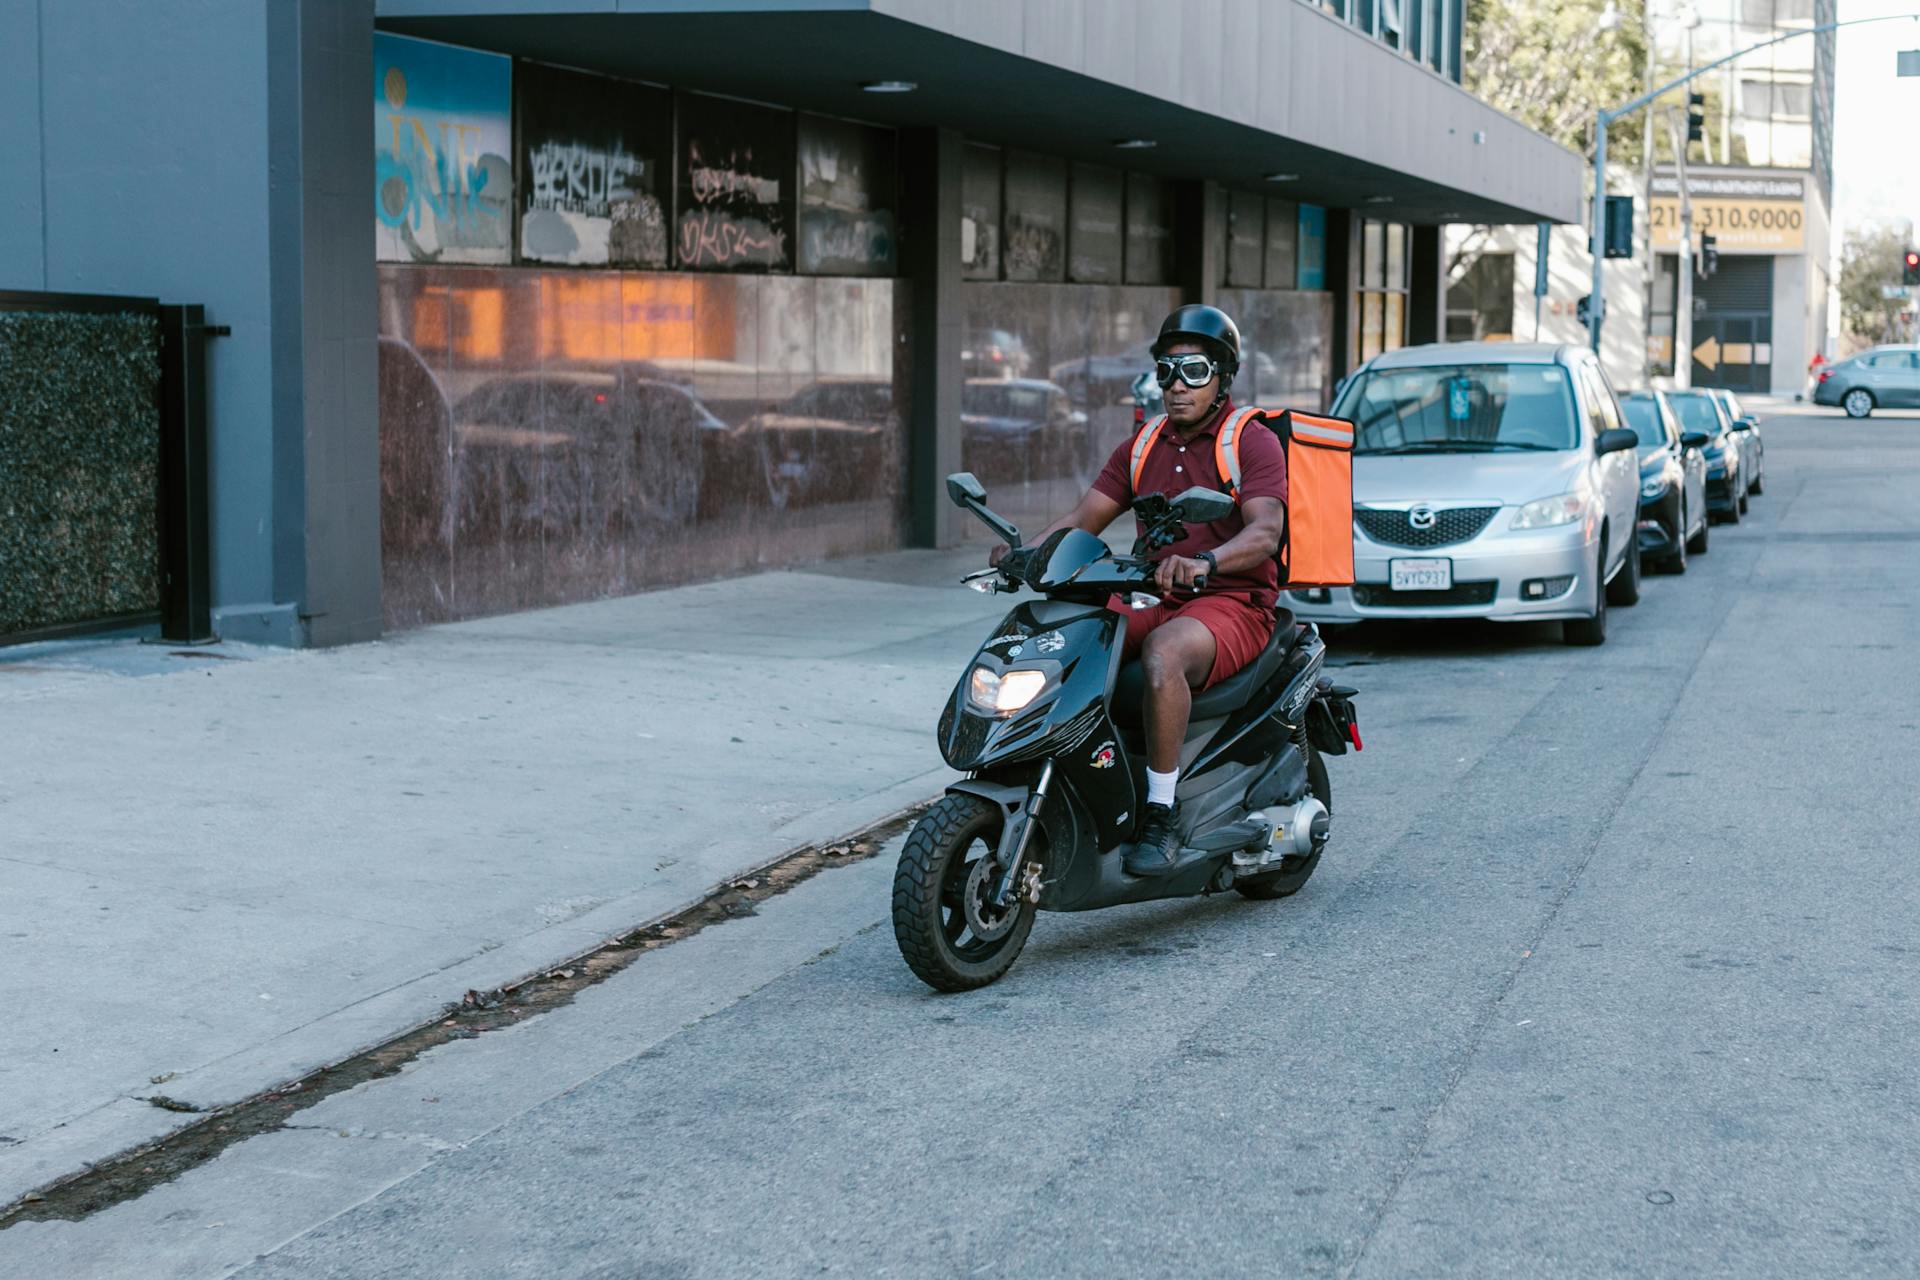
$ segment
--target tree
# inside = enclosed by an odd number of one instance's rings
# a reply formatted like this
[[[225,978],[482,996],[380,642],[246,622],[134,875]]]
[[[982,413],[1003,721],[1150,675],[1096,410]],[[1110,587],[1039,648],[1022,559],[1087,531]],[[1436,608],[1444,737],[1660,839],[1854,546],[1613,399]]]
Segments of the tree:
[[[1884,298],[1882,286],[1900,286],[1903,255],[1913,244],[1911,223],[1902,222],[1895,224],[1869,224],[1851,229],[1844,240],[1839,281],[1842,331],[1864,346],[1904,338],[1908,327],[1900,318],[1901,312],[1914,306],[1913,300]]]
[[[1468,0],[1463,34],[1465,87],[1495,108],[1565,146],[1590,156],[1596,111],[1629,100],[1644,91],[1648,52],[1642,0]],[[1643,116],[1637,113],[1609,125],[1609,157],[1628,168],[1639,162]],[[1603,30],[1603,15],[1610,10],[1617,16],[1610,30]]]

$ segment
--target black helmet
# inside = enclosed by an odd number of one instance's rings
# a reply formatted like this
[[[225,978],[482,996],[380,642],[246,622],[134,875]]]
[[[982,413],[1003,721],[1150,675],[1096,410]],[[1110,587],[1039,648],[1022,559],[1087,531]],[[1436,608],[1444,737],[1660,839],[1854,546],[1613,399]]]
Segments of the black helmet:
[[[1237,324],[1223,311],[1210,305],[1188,304],[1178,308],[1167,316],[1151,349],[1156,358],[1180,340],[1199,343],[1221,367],[1223,378],[1228,380],[1239,369],[1241,341]]]

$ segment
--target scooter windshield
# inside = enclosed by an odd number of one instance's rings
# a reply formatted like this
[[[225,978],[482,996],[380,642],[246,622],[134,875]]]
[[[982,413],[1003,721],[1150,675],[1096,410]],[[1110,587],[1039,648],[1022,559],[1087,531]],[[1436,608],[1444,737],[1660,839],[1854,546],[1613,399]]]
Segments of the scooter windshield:
[[[1045,559],[1044,565],[1033,575],[1032,586],[1042,592],[1065,585],[1078,573],[1089,565],[1109,555],[1111,550],[1102,539],[1082,529],[1075,528],[1063,531]]]

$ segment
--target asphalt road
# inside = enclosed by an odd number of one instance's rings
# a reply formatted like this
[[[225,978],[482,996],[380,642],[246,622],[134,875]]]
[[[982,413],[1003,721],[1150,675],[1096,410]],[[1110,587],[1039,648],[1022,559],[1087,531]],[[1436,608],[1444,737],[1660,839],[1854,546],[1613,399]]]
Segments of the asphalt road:
[[[341,1095],[169,1185],[80,1223],[29,1223],[0,1234],[0,1274],[339,1276],[1585,1275],[1904,1276],[1920,1272],[1920,1092],[1916,1089],[1920,699],[1912,655],[1920,635],[1920,419],[1820,417],[1768,421],[1768,492],[1681,577],[1652,577],[1597,651],[1562,647],[1555,627],[1361,628],[1335,651],[1359,697],[1368,751],[1332,761],[1337,834],[1316,878],[1298,898],[1264,905],[1229,896],[1042,920],[1009,978],[971,996],[934,996],[905,971],[886,925],[888,860],[829,872],[745,918],[653,954],[568,1007],[525,1026],[438,1049],[397,1077]]]

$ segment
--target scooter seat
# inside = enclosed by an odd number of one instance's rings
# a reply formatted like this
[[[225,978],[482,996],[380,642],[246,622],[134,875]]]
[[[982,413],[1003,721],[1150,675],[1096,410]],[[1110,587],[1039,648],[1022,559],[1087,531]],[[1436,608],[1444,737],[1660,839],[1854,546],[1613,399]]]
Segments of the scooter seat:
[[[1226,680],[1193,695],[1190,724],[1227,715],[1242,708],[1277,672],[1305,630],[1286,609],[1276,609],[1276,624],[1272,636],[1256,658]],[[1117,677],[1111,703],[1112,719],[1123,728],[1140,727],[1145,683],[1143,666],[1137,659],[1124,664]]]

